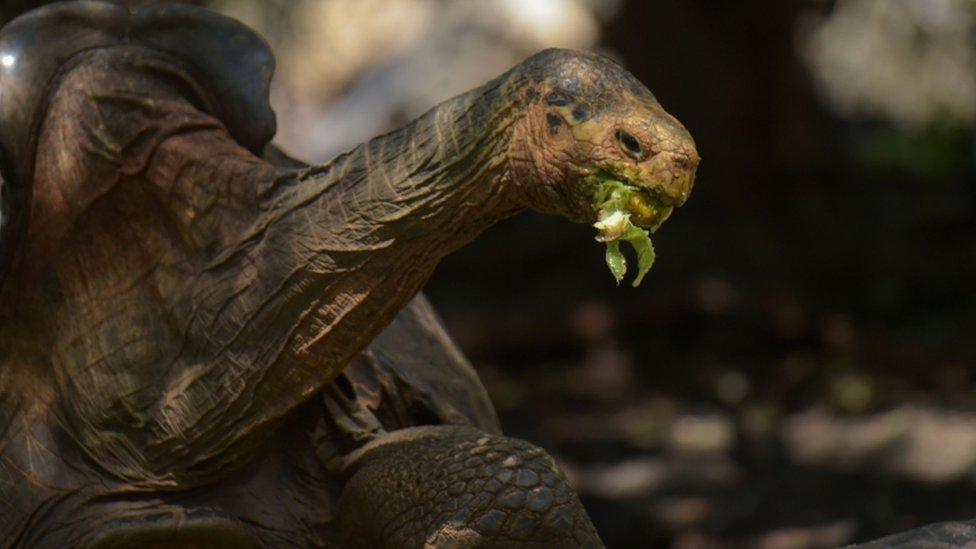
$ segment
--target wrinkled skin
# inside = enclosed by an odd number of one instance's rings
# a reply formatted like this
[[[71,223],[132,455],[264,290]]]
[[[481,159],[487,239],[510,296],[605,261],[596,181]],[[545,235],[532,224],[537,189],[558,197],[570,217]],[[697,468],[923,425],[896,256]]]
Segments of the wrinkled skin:
[[[382,362],[407,336],[382,341],[382,330],[410,303],[439,261],[499,220],[530,208],[589,223],[595,221],[585,177],[601,170],[646,190],[664,205],[681,205],[690,192],[698,159],[691,137],[630,74],[606,57],[562,50],[540,52],[498,78],[439,106],[400,130],[372,140],[320,167],[266,161],[234,138],[235,125],[208,112],[200,78],[180,56],[132,42],[80,51],[61,62],[57,78],[40,92],[45,100],[27,148],[20,148],[11,180],[30,191],[29,209],[0,296],[0,540],[12,547],[117,546],[438,546],[601,546],[599,538],[564,476],[541,449],[499,435],[491,408],[472,403],[484,392],[473,377],[457,390],[431,384],[431,393],[476,394],[474,401],[422,405],[396,382],[418,385]],[[437,319],[406,324],[435,333]],[[425,304],[407,308],[423,318]]]

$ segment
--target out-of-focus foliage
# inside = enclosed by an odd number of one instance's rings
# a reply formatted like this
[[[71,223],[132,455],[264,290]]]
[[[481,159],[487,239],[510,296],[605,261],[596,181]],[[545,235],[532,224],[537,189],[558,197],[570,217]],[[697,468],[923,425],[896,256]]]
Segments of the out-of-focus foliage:
[[[269,38],[278,56],[279,69],[273,92],[273,104],[281,122],[280,144],[304,158],[323,160],[355,144],[413,118],[439,102],[486,81],[532,53],[546,47],[592,48],[596,43],[600,17],[612,16],[616,2],[605,0],[489,0],[296,0],[292,1],[220,0],[215,4],[224,11],[248,23]]]
[[[826,13],[810,12],[801,23],[801,49],[819,86],[842,115],[866,114],[883,116],[903,124],[917,126],[931,123],[935,117],[957,119],[969,125],[976,121],[976,3],[971,0],[839,0],[834,9]]]
[[[922,184],[944,184],[947,179],[958,178],[965,170],[967,140],[976,121],[976,3],[972,0],[840,0],[832,11],[805,12],[798,22],[798,36],[801,52],[819,89],[831,107],[843,118],[866,117],[882,122],[858,134],[855,151],[868,169],[902,171],[919,178]]]

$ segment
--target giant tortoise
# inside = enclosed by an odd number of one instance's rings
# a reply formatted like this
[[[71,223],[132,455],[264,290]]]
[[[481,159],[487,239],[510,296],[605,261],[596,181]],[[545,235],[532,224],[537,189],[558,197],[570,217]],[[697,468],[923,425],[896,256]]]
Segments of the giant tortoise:
[[[439,261],[499,220],[529,209],[595,223],[594,184],[610,178],[627,191],[636,224],[653,229],[689,196],[698,157],[691,137],[640,82],[607,57],[564,50],[543,50],[490,82],[443,103],[397,131],[373,139],[321,166],[307,166],[268,146],[276,127],[267,99],[274,61],[265,43],[244,25],[199,8],[170,4],[131,11],[110,2],[81,1],[49,5],[14,20],[0,32],[0,163],[2,170],[0,253],[0,545],[7,547],[510,547],[597,547],[603,545],[579,500],[547,453],[528,443],[504,437],[485,391],[419,291]]]

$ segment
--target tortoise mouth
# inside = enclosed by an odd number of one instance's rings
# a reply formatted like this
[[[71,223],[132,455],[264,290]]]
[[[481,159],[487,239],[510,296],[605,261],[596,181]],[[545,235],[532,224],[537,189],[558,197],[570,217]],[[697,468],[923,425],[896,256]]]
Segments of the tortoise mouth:
[[[635,182],[625,177],[606,170],[600,170],[585,179],[587,187],[592,198],[591,203],[595,214],[599,219],[600,213],[611,208],[626,212],[634,225],[655,232],[670,216],[674,209],[665,196],[657,189],[658,185],[652,182]]]

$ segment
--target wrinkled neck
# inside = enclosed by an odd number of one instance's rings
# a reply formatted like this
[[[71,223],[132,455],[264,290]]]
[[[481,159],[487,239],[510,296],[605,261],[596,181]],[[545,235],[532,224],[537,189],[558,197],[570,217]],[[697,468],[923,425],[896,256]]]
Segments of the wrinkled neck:
[[[70,418],[73,436],[99,466],[119,476],[189,486],[209,481],[243,459],[272,432],[277,422],[329,383],[384,328],[425,283],[440,260],[498,220],[524,208],[511,186],[506,147],[519,113],[505,77],[447,102],[400,130],[375,139],[320,167],[278,170],[239,146],[219,122],[200,110],[186,96],[180,67],[132,48],[92,52],[65,74],[53,95],[40,135],[28,247],[32,254],[16,274],[20,294],[10,303],[20,324],[26,318],[41,336],[32,349],[44,355]]]
[[[339,212],[345,222],[344,233],[375,243],[394,238],[412,238],[423,232],[451,229],[440,238],[440,251],[445,254],[462,245],[489,225],[522,209],[512,197],[507,156],[512,127],[517,118],[517,110],[508,99],[511,87],[507,79],[497,79],[440,105],[401,129],[373,139],[338,157],[328,164],[311,168],[299,177],[304,181],[317,181],[305,189],[297,188],[294,192],[311,192],[335,186],[327,191],[350,206]]]

